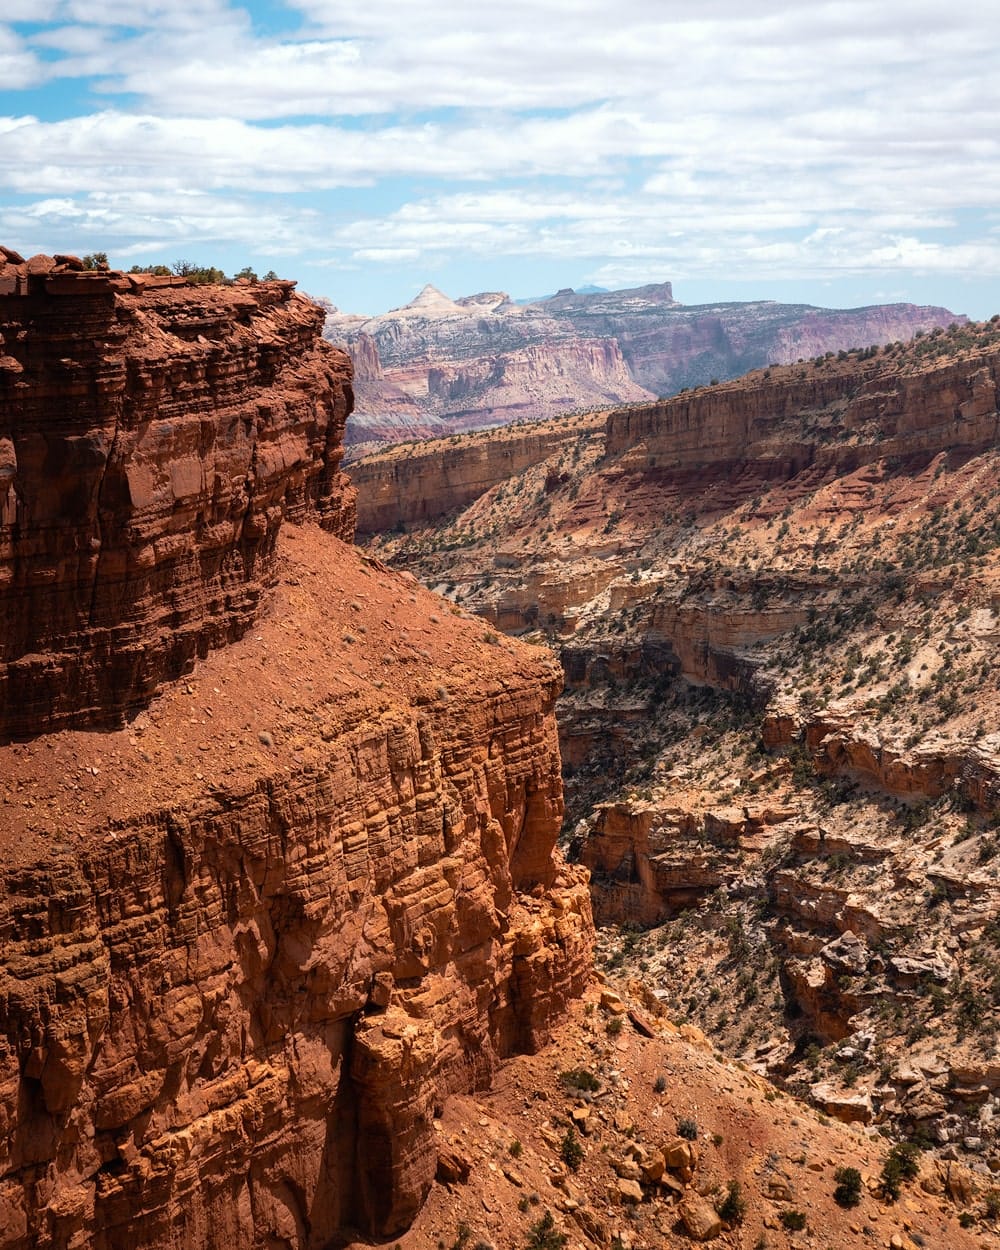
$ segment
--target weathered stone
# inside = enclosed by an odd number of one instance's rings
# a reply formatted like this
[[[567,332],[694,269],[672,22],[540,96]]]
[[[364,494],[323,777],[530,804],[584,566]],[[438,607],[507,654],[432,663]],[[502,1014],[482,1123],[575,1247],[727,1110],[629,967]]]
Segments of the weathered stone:
[[[697,1154],[694,1143],[679,1137],[662,1144],[661,1150],[666,1166],[671,1169],[692,1168],[697,1165]]]
[[[187,286],[135,296],[107,291],[108,274],[67,270],[56,277],[84,298],[72,303],[40,293],[3,299],[6,348],[20,372],[0,371],[0,439],[11,446],[0,552],[0,740],[65,726],[118,724],[145,705],[163,682],[179,677],[205,651],[240,638],[255,618],[265,589],[275,576],[277,535],[284,518],[300,521],[310,514],[342,537],[352,534],[353,492],[338,471],[343,430],[351,403],[349,361],[320,339],[323,311],[300,296],[285,297],[265,284],[247,291],[224,287]],[[52,258],[36,257],[25,267],[29,281],[55,267]]]
[[[644,1157],[640,1163],[642,1179],[649,1183],[659,1182],[663,1178],[665,1171],[665,1160],[660,1152],[652,1152]]]
[[[443,1183],[463,1183],[468,1180],[471,1170],[471,1161],[462,1153],[452,1147],[447,1147],[438,1150],[436,1169],[436,1178]]]
[[[576,1127],[585,1134],[590,1132],[590,1121],[591,1115],[589,1107],[585,1106],[572,1108],[571,1117]]]
[[[338,475],[340,433],[350,400],[347,361],[317,341],[318,311],[281,283],[242,288],[171,287],[141,295],[95,294],[80,272],[80,298],[51,299],[41,284],[5,305],[4,348],[18,354],[24,388],[0,371],[0,509],[30,504],[2,534],[0,597],[5,646],[4,732],[30,727],[31,741],[0,744],[0,933],[0,1148],[3,1154],[0,1218],[5,1250],[51,1246],[199,1250],[208,1245],[320,1247],[344,1240],[349,1228],[392,1237],[410,1224],[436,1174],[461,1180],[471,1162],[464,1149],[440,1143],[434,1115],[447,1096],[484,1087],[503,1056],[539,1048],[590,974],[592,931],[584,872],[564,866],[555,847],[563,804],[554,705],[562,675],[547,652],[484,639],[481,622],[452,614],[411,578],[390,572],[314,522],[350,536],[350,493]],[[155,689],[155,705],[119,726]],[[103,723],[102,734],[54,727]],[[185,682],[167,680],[183,659]]]
[[[641,1186],[636,1179],[618,1179],[616,1186],[616,1191],[619,1201],[624,1204],[637,1204],[642,1202],[644,1196]]]
[[[690,1237],[695,1241],[705,1242],[718,1237],[722,1231],[721,1219],[715,1209],[702,1197],[689,1191],[679,1202],[677,1211]]]
[[[810,1098],[828,1114],[846,1122],[870,1123],[873,1117],[873,1108],[871,1096],[867,1090],[859,1091],[840,1089],[827,1082],[819,1082],[810,1087]]]

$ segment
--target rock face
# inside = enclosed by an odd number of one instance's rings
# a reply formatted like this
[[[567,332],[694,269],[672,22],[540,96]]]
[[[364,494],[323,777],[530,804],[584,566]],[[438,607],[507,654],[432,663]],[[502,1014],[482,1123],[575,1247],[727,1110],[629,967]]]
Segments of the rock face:
[[[317,310],[282,288],[168,288],[131,295],[112,289],[59,308],[30,278],[16,314],[5,308],[4,338],[37,399],[6,417],[18,468],[10,478],[22,519],[8,535],[15,547],[44,499],[67,498],[81,462],[80,515],[100,517],[99,538],[121,556],[97,583],[124,646],[135,636],[154,654],[157,694],[123,726],[112,723],[135,695],[62,702],[32,739],[0,746],[0,1243],[8,1250],[59,1248],[325,1247],[360,1230],[379,1237],[399,1234],[417,1214],[438,1166],[434,1122],[447,1095],[485,1087],[501,1057],[540,1046],[589,975],[593,934],[584,872],[565,867],[554,848],[563,808],[553,707],[562,675],[547,653],[485,635],[482,625],[320,529],[350,530],[350,495],[336,471],[339,430],[351,400],[347,362],[318,342]],[[214,645],[180,683],[157,652],[165,625],[148,626],[171,603],[178,623]],[[67,409],[45,367],[60,353],[82,364],[81,411]],[[51,604],[72,601],[78,565],[65,559],[45,581]],[[135,533],[147,537],[156,573],[130,574]],[[238,518],[222,504],[250,456]],[[15,585],[6,592],[10,620],[26,631]],[[37,531],[33,552],[62,537],[58,525]],[[54,427],[51,456],[25,454]],[[83,636],[70,662],[85,671],[90,652]],[[41,616],[38,651],[55,632]],[[46,465],[56,486],[37,480]]]
[[[428,440],[426,444],[396,446],[352,463],[351,479],[359,491],[357,522],[357,534],[366,536],[405,526],[425,523],[462,508],[496,486],[578,443],[582,430],[604,427],[603,413],[561,421],[519,425],[499,431],[481,432],[462,440]]]
[[[735,383],[639,409],[614,413],[608,419],[606,454],[617,457],[632,447],[640,448],[646,466],[674,472],[695,470],[719,475],[738,467],[743,474],[754,469],[762,480],[787,479],[814,465],[825,474],[844,474],[889,455],[924,456],[945,450],[982,449],[996,439],[998,360],[993,352],[970,363],[963,361],[913,375],[886,370],[884,360],[832,364],[819,374],[763,379],[755,387]]]
[[[280,519],[317,515],[332,532],[348,536],[353,529],[353,493],[338,470],[343,430],[351,402],[349,361],[318,338],[323,313],[282,282],[245,287],[206,287],[76,270],[44,256],[0,270],[0,388],[0,739],[71,724],[114,723],[143,704],[163,681],[178,677],[200,654],[241,636],[256,615],[262,592],[275,575],[275,546]]]
[[[840,311],[765,302],[684,307],[674,300],[670,283],[628,290],[578,295],[570,290],[531,304],[515,304],[503,293],[484,293],[455,301],[429,286],[407,306],[370,319],[332,311],[327,319],[326,337],[349,350],[356,368],[359,407],[348,428],[348,443],[359,444],[431,437],[526,418],[545,418],[569,411],[646,400],[772,363],[785,364],[805,356],[912,337],[913,333],[964,320],[943,309],[898,304]]]

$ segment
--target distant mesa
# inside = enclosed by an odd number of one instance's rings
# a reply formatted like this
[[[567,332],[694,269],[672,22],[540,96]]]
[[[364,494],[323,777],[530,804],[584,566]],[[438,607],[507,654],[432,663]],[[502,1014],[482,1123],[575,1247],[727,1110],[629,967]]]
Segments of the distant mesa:
[[[375,445],[649,400],[719,380],[728,380],[752,369],[875,344],[882,345],[967,319],[942,308],[899,304],[841,310],[763,301],[686,306],[675,300],[670,281],[616,291],[564,288],[549,296],[525,302],[511,300],[506,292],[484,292],[454,299],[428,283],[409,304],[371,318],[330,309],[324,335],[347,350],[355,363],[357,404],[347,432],[348,458]]]

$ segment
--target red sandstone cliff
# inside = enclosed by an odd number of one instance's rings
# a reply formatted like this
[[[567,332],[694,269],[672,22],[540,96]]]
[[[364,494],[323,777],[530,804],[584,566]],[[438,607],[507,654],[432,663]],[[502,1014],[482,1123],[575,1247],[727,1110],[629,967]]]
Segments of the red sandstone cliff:
[[[357,528],[359,535],[370,535],[417,523],[421,524],[462,508],[495,486],[573,446],[584,432],[603,428],[606,415],[599,413],[557,421],[520,424],[498,430],[478,432],[463,439],[429,439],[420,443],[393,446],[351,464],[351,480],[359,490]]]
[[[142,704],[163,681],[178,677],[199,654],[241,636],[256,614],[262,591],[275,575],[275,544],[281,517],[318,516],[329,530],[347,537],[353,531],[353,493],[338,471],[343,430],[351,402],[348,360],[318,338],[323,312],[282,283],[210,288],[84,272],[40,256],[0,271],[0,381],[0,738],[83,722],[113,723]]]
[[[483,1087],[502,1055],[539,1046],[589,974],[592,931],[584,874],[564,867],[554,847],[563,808],[553,704],[562,679],[550,656],[485,634],[483,626],[319,528],[351,533],[351,495],[336,470],[351,388],[345,359],[318,341],[320,312],[282,286],[123,289],[120,277],[12,263],[16,290],[2,303],[5,367],[3,440],[7,513],[3,633],[7,670],[6,731],[33,735],[0,747],[0,1243],[6,1248],[325,1247],[357,1230],[391,1236],[417,1214],[438,1162],[433,1120],[447,1094]]]

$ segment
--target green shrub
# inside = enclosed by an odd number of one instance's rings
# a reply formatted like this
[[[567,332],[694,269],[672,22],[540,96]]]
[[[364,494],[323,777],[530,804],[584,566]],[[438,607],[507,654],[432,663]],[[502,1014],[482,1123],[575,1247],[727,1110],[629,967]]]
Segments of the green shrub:
[[[806,1228],[807,1222],[807,1216],[803,1212],[793,1209],[789,1209],[780,1213],[779,1218],[782,1225],[787,1229],[791,1231],[800,1231]]]
[[[570,1126],[561,1142],[560,1151],[560,1157],[567,1167],[574,1172],[578,1170],[585,1156],[585,1153],[574,1128]]]
[[[562,1250],[568,1239],[567,1235],[560,1233],[556,1228],[552,1212],[547,1209],[541,1219],[531,1226],[526,1250]]]
[[[698,1126],[696,1121],[689,1117],[681,1117],[677,1123],[677,1132],[679,1136],[687,1140],[693,1141],[697,1139],[698,1135]]]
[[[600,1081],[594,1074],[585,1069],[564,1070],[559,1076],[560,1083],[571,1089],[595,1092],[600,1088]]]
[[[913,1141],[895,1144],[888,1154],[881,1173],[881,1183],[883,1195],[888,1201],[893,1202],[899,1198],[903,1180],[913,1180],[919,1173],[919,1148]]]
[[[717,1211],[721,1219],[730,1225],[737,1225],[742,1224],[746,1211],[746,1202],[742,1196],[740,1183],[735,1180],[730,1180],[727,1185],[727,1195],[717,1207]]]
[[[862,1179],[859,1170],[853,1167],[841,1167],[836,1170],[835,1175],[836,1186],[833,1196],[838,1205],[845,1208],[853,1208],[860,1203],[862,1188]]]

